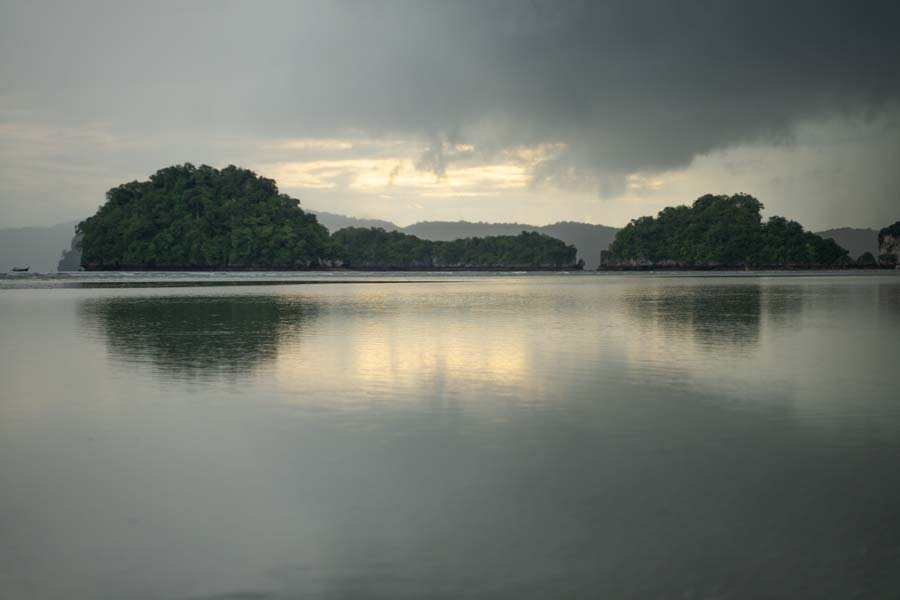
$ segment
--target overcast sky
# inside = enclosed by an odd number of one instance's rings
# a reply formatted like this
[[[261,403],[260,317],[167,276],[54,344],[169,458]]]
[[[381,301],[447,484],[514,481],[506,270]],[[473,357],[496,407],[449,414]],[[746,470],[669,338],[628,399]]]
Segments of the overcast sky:
[[[431,218],[542,223],[571,219],[618,226],[672,204],[689,203],[703,193],[751,192],[766,205],[766,214],[782,214],[815,229],[837,226],[884,226],[900,219],[900,13],[899,2],[630,1],[626,2],[373,2],[246,3],[0,2],[0,227],[48,224],[87,217],[103,202],[106,189],[175,163],[245,166],[273,179],[306,207],[406,224]]]

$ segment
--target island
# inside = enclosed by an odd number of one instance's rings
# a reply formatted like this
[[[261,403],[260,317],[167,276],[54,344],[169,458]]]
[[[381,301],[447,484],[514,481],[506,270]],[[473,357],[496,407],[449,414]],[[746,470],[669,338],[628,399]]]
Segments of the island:
[[[86,270],[299,270],[322,269],[400,270],[579,270],[584,264],[576,259],[577,248],[547,235],[535,232],[438,242],[377,228],[348,227],[331,234],[312,213],[301,210],[298,200],[279,192],[274,181],[233,165],[220,169],[187,163],[160,169],[146,181],[135,181],[112,188],[96,214],[77,225],[75,246],[65,256],[81,254],[81,266]]]
[[[607,251],[603,253],[600,270],[666,270],[749,269],[815,269],[844,267],[855,265],[846,250],[833,241],[807,231],[797,222],[776,215],[763,222],[761,214],[764,205],[750,194],[720,195],[707,194],[699,198],[690,206],[667,207],[655,217],[643,217],[632,221],[618,233]]]
[[[316,217],[301,210],[297,200],[279,192],[274,180],[259,177],[251,171],[232,166],[219,170],[209,166],[195,167],[189,163],[159,170],[146,181],[134,181],[111,189],[106,195],[106,202],[95,215],[80,223],[76,230],[81,237],[82,265],[86,270],[273,269],[305,269],[336,264],[338,251],[326,228],[318,223]]]

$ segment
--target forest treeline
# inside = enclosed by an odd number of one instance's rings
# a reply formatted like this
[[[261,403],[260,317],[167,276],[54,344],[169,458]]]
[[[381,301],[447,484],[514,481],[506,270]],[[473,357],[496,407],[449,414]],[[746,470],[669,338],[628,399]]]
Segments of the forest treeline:
[[[481,238],[468,238],[449,241],[431,241],[395,231],[389,232],[379,228],[346,228],[338,231],[332,236],[341,249],[344,266],[363,269],[390,269],[395,268],[438,269],[462,268],[475,269],[499,269],[516,268],[539,269],[558,269],[581,268],[581,263],[576,263],[576,248],[550,236],[535,232],[522,232],[516,236],[496,236]]]
[[[543,234],[536,233],[438,242],[376,228],[346,228],[332,234],[311,214],[300,209],[299,201],[279,191],[274,181],[233,165],[222,169],[186,164],[160,169],[146,181],[134,181],[111,189],[98,212],[78,225],[76,235],[81,251],[81,265],[87,270],[172,269],[310,269],[334,267],[396,269],[441,268],[501,268],[532,269],[577,268],[575,247]]]

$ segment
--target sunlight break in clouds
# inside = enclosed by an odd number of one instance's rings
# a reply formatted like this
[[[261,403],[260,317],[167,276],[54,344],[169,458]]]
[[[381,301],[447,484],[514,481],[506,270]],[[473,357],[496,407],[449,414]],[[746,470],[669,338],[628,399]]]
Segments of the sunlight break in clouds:
[[[290,151],[295,150],[337,151],[354,149],[353,142],[346,140],[338,139],[316,138],[300,138],[269,143],[263,146],[265,149]]]
[[[297,161],[286,160],[254,165],[260,173],[272,178],[285,188],[318,190],[343,189],[355,192],[385,192],[392,189],[418,193],[425,197],[461,197],[490,196],[502,191],[528,188],[535,181],[535,171],[542,162],[553,158],[565,147],[561,144],[542,144],[516,147],[492,157],[481,158],[478,148],[470,144],[457,144],[450,147],[453,158],[445,159],[446,165],[440,173],[424,167],[421,160],[416,162],[412,148],[406,148],[408,154],[374,158],[338,157],[325,160]],[[353,150],[358,145],[350,140],[326,139],[302,139],[268,144],[266,148],[287,152],[315,148],[331,151]],[[385,142],[395,153],[403,142]]]

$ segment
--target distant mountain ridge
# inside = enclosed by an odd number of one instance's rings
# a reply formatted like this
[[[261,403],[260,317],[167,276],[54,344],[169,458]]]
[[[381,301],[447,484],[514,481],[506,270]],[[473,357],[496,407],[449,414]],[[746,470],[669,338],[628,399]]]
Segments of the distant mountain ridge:
[[[403,229],[393,223],[385,220],[352,217],[328,212],[303,209],[307,212],[316,215],[319,223],[325,226],[332,233],[341,229],[352,227],[362,227],[367,228],[372,227],[385,229],[387,231],[394,231]]]
[[[853,228],[845,227],[816,232],[820,237],[833,239],[837,243],[844,248],[848,250],[851,257],[856,259],[865,252],[869,252],[874,256],[878,256],[878,231],[874,229],[862,228]]]

